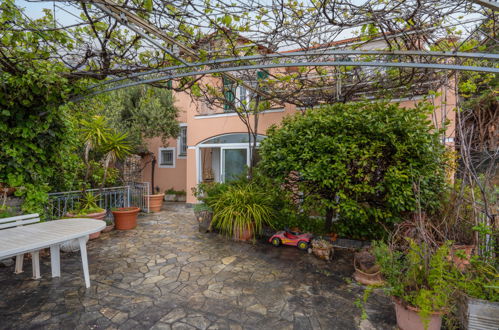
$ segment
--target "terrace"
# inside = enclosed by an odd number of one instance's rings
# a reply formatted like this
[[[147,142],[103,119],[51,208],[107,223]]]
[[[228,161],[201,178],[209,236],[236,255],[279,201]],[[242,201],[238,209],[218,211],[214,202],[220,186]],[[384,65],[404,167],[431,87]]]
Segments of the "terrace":
[[[84,287],[78,253],[61,254],[61,279],[50,278],[50,257],[42,258],[42,280],[32,280],[28,262],[24,274],[13,276],[13,266],[0,268],[0,280],[2,284],[2,300],[0,304],[0,329],[42,328],[47,329],[149,329],[267,329],[271,328],[292,329],[351,329],[359,327],[365,329],[389,329],[394,327],[395,321],[389,298],[373,293],[367,305],[368,319],[361,320],[360,311],[353,302],[362,295],[361,286],[349,280],[353,270],[350,251],[337,249],[332,262],[327,263],[292,247],[275,248],[259,242],[254,245],[228,241],[215,234],[200,234],[191,208],[173,204],[164,207],[162,212],[140,216],[136,230],[129,231],[112,231],[88,243],[88,250],[92,285],[88,290]]]

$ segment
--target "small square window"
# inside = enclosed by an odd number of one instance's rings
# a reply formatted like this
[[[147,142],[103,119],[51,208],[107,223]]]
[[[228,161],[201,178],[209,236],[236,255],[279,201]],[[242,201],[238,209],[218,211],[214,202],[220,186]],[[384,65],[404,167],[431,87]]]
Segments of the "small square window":
[[[174,168],[175,166],[175,148],[160,148],[159,153],[159,167],[164,168]]]

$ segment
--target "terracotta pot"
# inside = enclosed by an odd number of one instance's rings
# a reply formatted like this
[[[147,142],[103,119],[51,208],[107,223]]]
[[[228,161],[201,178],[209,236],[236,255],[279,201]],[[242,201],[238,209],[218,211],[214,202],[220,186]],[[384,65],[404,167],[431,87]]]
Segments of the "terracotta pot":
[[[114,224],[110,225],[108,225],[105,227],[106,228],[102,230],[102,233],[107,233],[113,230],[114,228]]]
[[[325,248],[320,248],[312,247],[312,251],[316,257],[317,256],[320,259],[328,261],[329,260],[331,260],[333,253],[333,249]]]
[[[450,258],[458,269],[462,271],[470,264],[470,260],[473,252],[475,248],[475,245],[453,245],[451,248],[450,255],[449,259]],[[465,258],[461,258],[458,254],[464,254]]]
[[[234,240],[239,241],[248,241],[252,239],[253,237],[253,230],[252,226],[248,226],[250,227],[243,227],[243,229],[241,230],[234,229],[233,236]]]
[[[435,312],[431,314],[430,313],[428,326],[426,329],[424,323],[422,319],[418,313],[419,311],[418,309],[412,306],[404,306],[398,299],[394,298],[395,308],[397,323],[399,329],[404,330],[438,330],[441,328],[442,318],[443,312]]]
[[[104,220],[105,217],[107,212],[106,210],[102,210],[104,211],[92,213],[84,215],[76,215],[71,213],[67,213],[66,216],[67,217],[78,218],[90,218],[98,220]],[[98,238],[100,235],[101,231],[94,233],[89,235],[89,238],[90,240]]]
[[[140,209],[137,207],[130,207],[126,208],[120,208],[112,211],[114,218],[115,228],[119,230],[129,230],[135,228],[137,223],[137,216]]]
[[[355,271],[353,275],[354,279],[358,282],[364,285],[373,285],[377,286],[385,284],[384,283],[381,274],[379,270],[379,267],[376,267],[377,271],[370,273],[365,272],[360,269],[359,269],[356,258],[354,255],[354,265]]]
[[[149,206],[149,211],[152,212],[157,212],[161,211],[162,203],[163,205],[164,194],[157,194],[153,195],[146,195],[146,198],[148,198]]]

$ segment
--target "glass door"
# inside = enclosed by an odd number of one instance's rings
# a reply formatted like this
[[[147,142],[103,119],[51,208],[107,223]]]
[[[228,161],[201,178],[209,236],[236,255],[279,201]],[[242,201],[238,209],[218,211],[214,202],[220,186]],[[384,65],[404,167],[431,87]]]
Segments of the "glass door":
[[[228,182],[238,178],[245,171],[248,164],[248,155],[247,148],[221,148],[221,168],[222,178],[223,182]]]

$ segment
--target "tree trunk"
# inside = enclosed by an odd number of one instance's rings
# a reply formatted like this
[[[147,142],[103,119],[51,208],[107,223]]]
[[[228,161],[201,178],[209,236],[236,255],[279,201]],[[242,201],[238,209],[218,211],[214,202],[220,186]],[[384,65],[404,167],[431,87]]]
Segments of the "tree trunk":
[[[332,208],[327,208],[326,212],[325,229],[326,233],[330,233],[332,229],[332,221],[335,215],[335,210]]]
[[[154,154],[152,152],[151,154],[152,159],[151,164],[151,194],[154,195],[155,193],[155,187],[154,176],[155,172],[156,158]]]

